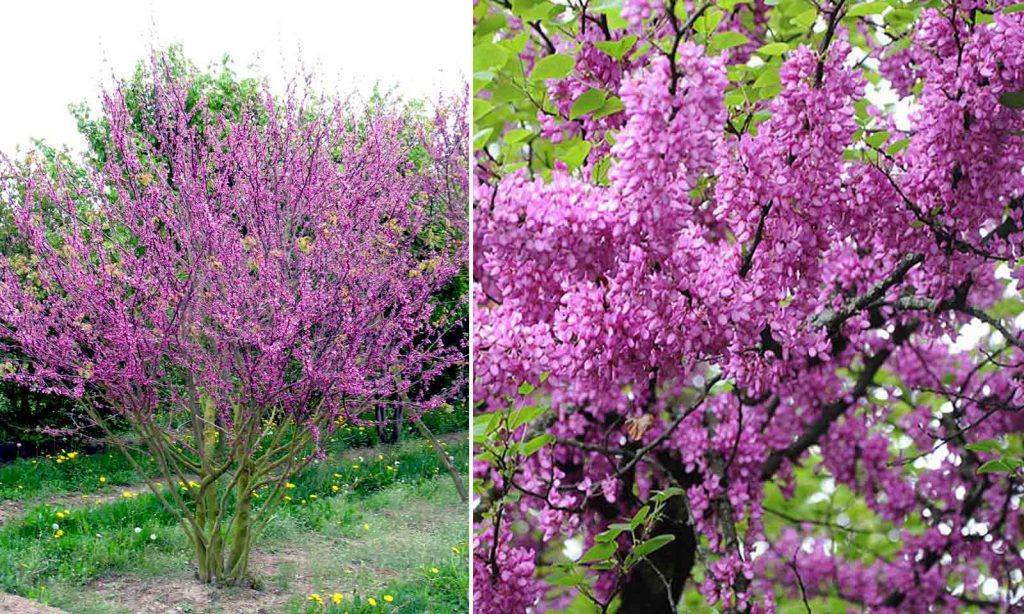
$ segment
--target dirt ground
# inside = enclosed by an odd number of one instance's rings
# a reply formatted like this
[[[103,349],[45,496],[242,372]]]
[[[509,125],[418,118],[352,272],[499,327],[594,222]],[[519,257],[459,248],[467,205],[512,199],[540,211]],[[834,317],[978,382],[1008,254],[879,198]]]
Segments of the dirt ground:
[[[0,614],[67,614],[65,611],[42,605],[21,597],[4,593],[0,593]]]
[[[199,584],[190,573],[156,577],[141,578],[129,575],[99,579],[88,586],[88,591],[110,606],[121,607],[136,614],[165,614],[169,612],[229,612],[243,614],[275,614],[284,610],[287,603],[294,596],[296,588],[310,585],[307,562],[309,553],[301,550],[284,549],[276,552],[253,552],[250,564],[256,576],[262,578],[289,577],[288,586],[282,586],[266,579],[260,590],[249,588],[218,588]]]

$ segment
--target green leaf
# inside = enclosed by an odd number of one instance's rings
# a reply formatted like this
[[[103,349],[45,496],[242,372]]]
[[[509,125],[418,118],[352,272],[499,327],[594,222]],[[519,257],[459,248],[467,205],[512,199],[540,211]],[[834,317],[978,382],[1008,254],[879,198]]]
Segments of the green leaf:
[[[535,390],[535,386],[528,382],[523,382],[518,389],[518,394],[525,396],[531,394]]]
[[[592,144],[588,141],[578,140],[560,146],[556,155],[557,158],[565,162],[571,168],[576,168],[580,167],[592,148]]]
[[[743,45],[749,42],[749,38],[742,33],[730,31],[726,31],[713,36],[710,47],[716,51],[727,49]]]
[[[617,550],[617,544],[614,542],[604,542],[596,544],[592,547],[580,558],[579,563],[585,563],[608,560]]]
[[[867,3],[859,4],[852,7],[847,14],[848,17],[856,17],[870,15],[881,14],[885,9],[889,7],[889,4],[885,2],[869,2]]]
[[[875,133],[867,137],[865,140],[866,143],[871,146],[877,148],[881,147],[888,139],[890,135],[888,132],[883,130]]]
[[[510,56],[509,52],[500,46],[490,43],[479,43],[474,46],[473,56],[474,64],[474,72],[500,69],[506,63]]]
[[[473,417],[473,424],[474,436],[480,436],[484,435],[490,431],[491,423],[497,416],[493,413],[487,413],[485,414],[478,414]]]
[[[999,96],[999,103],[1007,107],[1015,109],[1024,109],[1024,92],[1005,92]]]
[[[785,54],[789,49],[789,45],[784,42],[775,42],[764,45],[757,50],[757,53],[767,56],[773,56]]]
[[[593,12],[598,13],[621,10],[623,6],[623,0],[595,0],[588,5],[588,9]]]
[[[530,76],[530,79],[536,81],[550,79],[556,79],[563,78],[569,75],[575,66],[576,62],[575,58],[565,54],[553,54],[543,58],[536,63]]]
[[[516,143],[527,140],[533,133],[531,130],[520,128],[512,129],[503,136],[506,143]],[[474,106],[480,102],[481,101],[474,101]]]
[[[555,437],[548,433],[546,433],[533,438],[521,445],[521,453],[525,456],[530,456],[538,451],[546,445],[554,441]]]
[[[535,419],[546,411],[545,407],[533,406],[528,406],[512,412],[509,417],[508,421],[509,429],[514,430],[522,425],[530,422]]]
[[[604,104],[607,96],[604,91],[597,89],[591,88],[579,96],[573,103],[571,107],[569,116],[572,121],[582,116],[601,108]]]
[[[490,138],[494,131],[494,128],[487,128],[477,132],[474,136],[474,149],[478,150],[482,149],[488,143]]]
[[[1019,12],[1024,12],[1024,3],[1017,3],[1008,6],[1003,9],[1003,14],[1011,14]]]
[[[907,147],[910,143],[910,139],[905,138],[897,141],[893,143],[887,148],[886,153],[891,156],[901,151]]]
[[[477,21],[474,30],[474,36],[480,40],[487,35],[491,34],[507,25],[507,19],[505,15],[501,13],[491,13]]]
[[[1009,472],[1011,468],[1002,458],[991,460],[983,464],[978,468],[977,472],[978,474],[999,473]]]
[[[602,543],[610,542],[618,538],[618,536],[622,534],[625,529],[619,528],[610,528],[607,530],[602,532],[595,536],[595,542]]]
[[[619,97],[611,97],[605,101],[604,105],[592,115],[594,119],[599,119],[626,109],[622,101]]]
[[[635,557],[639,558],[647,556],[675,540],[675,535],[669,534],[662,534],[645,541],[635,547],[632,553]]]
[[[630,523],[631,528],[634,530],[641,525],[648,516],[650,512],[650,505],[644,505],[638,510],[632,519]]]
[[[529,35],[526,31],[512,38],[504,39],[498,43],[512,54],[520,54],[525,48],[526,44],[529,40]]]
[[[629,34],[616,41],[600,41],[595,44],[597,48],[614,59],[621,60],[633,47],[638,39],[636,35]]]
[[[476,100],[473,106],[474,119],[479,120],[492,110],[495,106],[490,101],[484,100]]]
[[[706,11],[694,24],[694,30],[697,32],[707,34],[715,31],[723,18],[723,11],[717,8],[713,8]]]
[[[675,17],[682,23],[688,22],[687,15],[686,2],[675,2],[675,4],[673,12]]]
[[[995,452],[1000,449],[999,442],[994,440],[986,440],[968,444],[964,446],[967,450],[975,452]]]
[[[746,102],[747,98],[742,88],[736,88],[726,92],[724,99],[724,103],[729,107],[736,107],[741,105]]]
[[[671,487],[655,493],[651,500],[656,503],[664,502],[665,501],[672,497],[685,494],[686,490],[676,487]]]
[[[1024,312],[1024,303],[1019,299],[1013,297],[1009,297],[997,301],[989,310],[990,314],[999,319],[1008,318],[1014,318]]]
[[[780,84],[779,66],[775,65],[766,66],[762,73],[758,76],[753,85],[754,88],[761,88]]]
[[[805,30],[811,27],[816,21],[818,14],[818,10],[815,8],[811,8],[792,18],[791,22],[799,28]]]
[[[633,53],[629,58],[630,61],[635,61],[648,51],[651,47],[651,43],[649,41],[645,41],[639,45]]]
[[[728,380],[720,380],[714,384],[714,385],[709,391],[709,396],[716,396],[723,394],[731,393],[735,388],[735,384]]]
[[[549,574],[545,578],[545,582],[553,586],[575,586],[584,580],[585,576],[583,571],[577,568],[573,568],[568,570],[556,570]]]
[[[548,19],[560,13],[563,9],[546,0],[512,0],[512,11],[514,15],[527,22],[543,20]]]

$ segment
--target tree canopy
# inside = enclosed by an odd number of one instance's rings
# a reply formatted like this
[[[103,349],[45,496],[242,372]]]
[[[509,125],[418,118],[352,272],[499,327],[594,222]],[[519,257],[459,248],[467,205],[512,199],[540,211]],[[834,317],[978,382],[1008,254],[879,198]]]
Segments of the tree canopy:
[[[474,596],[482,610],[603,612],[1010,611],[1024,599],[1021,516],[1024,340],[1020,322],[1024,196],[1024,5],[1000,1],[597,1],[495,0],[475,5],[475,273],[476,522]]]

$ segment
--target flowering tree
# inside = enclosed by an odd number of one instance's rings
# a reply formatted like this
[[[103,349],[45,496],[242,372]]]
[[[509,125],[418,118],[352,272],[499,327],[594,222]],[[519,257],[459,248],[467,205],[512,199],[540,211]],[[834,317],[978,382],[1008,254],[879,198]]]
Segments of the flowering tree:
[[[404,397],[411,419],[444,402],[452,387],[427,393],[427,384],[462,358],[461,350],[438,344],[444,332],[459,325],[459,314],[433,298],[466,265],[459,249],[433,249],[418,245],[431,208],[455,208],[454,195],[438,188],[437,170],[443,168],[457,184],[466,171],[457,158],[412,160],[407,115],[386,105],[362,114],[313,94],[307,84],[291,86],[283,99],[274,99],[266,87],[215,108],[191,71],[178,71],[166,55],[156,54],[143,70],[142,88],[124,81],[103,96],[103,154],[96,167],[7,163],[2,194],[27,253],[9,253],[0,260],[0,320],[4,325],[4,343],[25,359],[4,364],[5,377],[43,392],[83,398],[87,411],[134,464],[138,453],[150,456],[160,473],[148,485],[180,522],[195,547],[200,581],[245,582],[251,544],[282,502],[291,476],[322,453],[321,440],[338,425]],[[431,154],[451,155],[433,146],[433,130],[419,132]],[[109,427],[114,418],[129,424],[130,438]]]
[[[1024,341],[1020,330],[1024,193],[1024,4],[971,1],[726,0],[519,1],[476,4],[474,261],[476,434],[474,594],[481,611],[549,610],[642,612],[709,611],[1006,611],[1022,605]]]

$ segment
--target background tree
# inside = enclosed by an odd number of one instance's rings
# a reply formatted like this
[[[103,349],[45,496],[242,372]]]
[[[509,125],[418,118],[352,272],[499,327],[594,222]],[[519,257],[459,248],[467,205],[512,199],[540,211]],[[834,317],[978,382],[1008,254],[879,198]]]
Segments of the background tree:
[[[3,199],[32,255],[28,273],[7,257],[0,259],[0,314],[7,348],[21,353],[25,360],[5,363],[6,378],[45,393],[86,398],[85,409],[134,464],[134,453],[149,455],[161,471],[149,488],[178,519],[195,546],[200,581],[246,582],[249,548],[285,496],[291,476],[319,454],[321,440],[337,426],[394,399],[408,396],[411,419],[442,404],[459,382],[428,394],[425,384],[462,359],[461,351],[438,343],[445,331],[458,324],[459,314],[433,299],[465,265],[457,250],[412,250],[428,219],[427,212],[450,196],[437,190],[435,166],[459,173],[459,162],[429,158],[420,169],[411,161],[408,143],[394,136],[406,132],[407,116],[394,107],[361,112],[316,94],[308,83],[293,83],[283,97],[275,98],[264,83],[226,105],[165,54],[155,54],[132,82],[122,82],[103,96],[103,129],[92,132],[96,168],[6,164]],[[112,418],[126,421],[140,446],[109,427]]]
[[[538,602],[549,611],[689,612],[848,611],[896,612],[1013,610],[1022,604],[1022,350],[1020,297],[1024,168],[1024,5],[1001,2],[696,1],[654,0],[594,1],[498,0],[475,5],[475,278],[476,520],[474,595],[481,610],[519,612]]]

